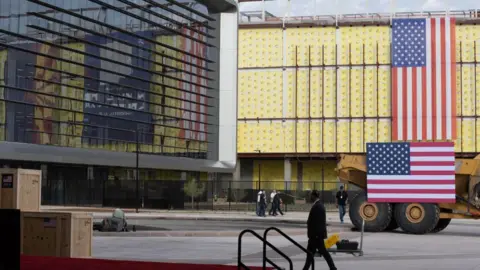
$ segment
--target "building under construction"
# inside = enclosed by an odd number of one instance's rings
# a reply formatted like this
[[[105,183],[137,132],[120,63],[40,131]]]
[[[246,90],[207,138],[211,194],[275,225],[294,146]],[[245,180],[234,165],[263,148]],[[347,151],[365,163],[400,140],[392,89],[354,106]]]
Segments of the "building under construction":
[[[335,168],[340,153],[363,153],[366,149],[366,142],[392,142],[391,55],[391,32],[392,18],[456,17],[456,86],[457,136],[455,143],[456,155],[463,157],[472,157],[480,151],[480,124],[478,120],[480,113],[480,70],[477,66],[480,55],[480,19],[477,10],[378,14],[362,14],[304,17],[275,17],[267,10],[241,12],[239,37],[238,112],[238,162],[234,178],[248,183],[253,183],[253,188],[301,190],[319,188],[318,183],[323,182],[326,189],[335,189],[338,183]]]

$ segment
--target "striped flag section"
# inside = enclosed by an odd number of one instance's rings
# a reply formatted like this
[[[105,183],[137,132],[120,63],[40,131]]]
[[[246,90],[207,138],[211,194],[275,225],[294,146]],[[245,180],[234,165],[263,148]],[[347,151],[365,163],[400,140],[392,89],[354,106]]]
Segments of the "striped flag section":
[[[456,140],[456,103],[455,18],[432,18],[416,19],[394,19],[392,23],[392,112],[393,119],[392,128],[392,136],[394,141]]]
[[[391,203],[412,202],[439,203],[455,203],[455,167],[454,142],[397,142],[395,143],[367,143],[367,194],[368,202],[387,202]]]

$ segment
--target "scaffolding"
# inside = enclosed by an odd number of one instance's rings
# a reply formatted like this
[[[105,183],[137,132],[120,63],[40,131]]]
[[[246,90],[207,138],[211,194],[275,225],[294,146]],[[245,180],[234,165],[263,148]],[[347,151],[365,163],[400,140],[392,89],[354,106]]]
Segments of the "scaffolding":
[[[369,13],[347,14],[340,14],[340,11],[335,14],[329,14],[310,16],[291,16],[291,0],[288,0],[287,7],[283,16],[277,16],[267,11],[265,2],[273,0],[237,0],[241,9],[242,3],[251,2],[261,2],[261,10],[247,11],[240,11],[239,23],[247,25],[250,24],[271,24],[282,23],[303,24],[326,25],[333,25],[338,26],[341,24],[391,24],[393,18],[411,18],[442,17],[446,16],[457,18],[457,21],[480,22],[480,10],[476,9],[462,10],[447,10],[429,11],[407,12],[395,12],[392,5],[392,11],[384,13]]]

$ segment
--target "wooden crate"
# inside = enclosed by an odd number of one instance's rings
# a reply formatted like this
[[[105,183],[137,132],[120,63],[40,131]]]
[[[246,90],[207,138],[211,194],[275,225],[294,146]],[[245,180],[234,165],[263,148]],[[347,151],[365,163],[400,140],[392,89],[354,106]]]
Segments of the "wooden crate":
[[[0,179],[1,183],[0,188],[0,208],[7,209],[19,209],[22,211],[40,211],[41,199],[41,181],[42,175],[40,170],[16,169],[2,168],[0,171]]]
[[[52,212],[22,212],[21,224],[22,228],[22,235],[21,240],[22,254],[26,255],[47,256],[78,258],[86,258],[91,257],[92,251],[93,218],[90,214],[84,213]]]

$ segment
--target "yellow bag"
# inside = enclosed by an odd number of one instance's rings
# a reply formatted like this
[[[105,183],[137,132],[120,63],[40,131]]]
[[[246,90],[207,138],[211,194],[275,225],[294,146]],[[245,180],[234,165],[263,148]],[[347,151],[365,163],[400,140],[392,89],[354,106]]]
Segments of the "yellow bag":
[[[325,241],[325,245],[327,249],[330,248],[337,243],[340,239],[339,234],[337,233],[335,233],[331,235],[328,239],[324,240]]]

